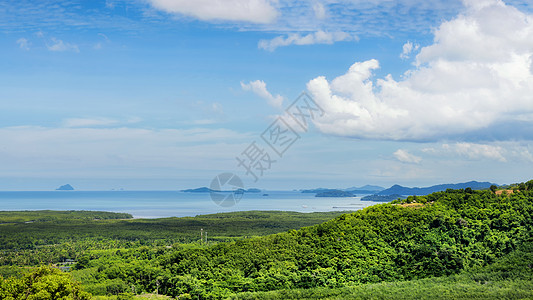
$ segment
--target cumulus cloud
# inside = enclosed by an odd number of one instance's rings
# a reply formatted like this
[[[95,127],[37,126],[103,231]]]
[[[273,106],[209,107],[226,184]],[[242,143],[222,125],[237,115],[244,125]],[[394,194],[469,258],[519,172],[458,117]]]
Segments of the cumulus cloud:
[[[62,40],[54,38],[51,38],[51,44],[47,44],[47,48],[49,51],[60,52],[67,51],[80,52],[78,47],[77,45],[62,41]]]
[[[270,40],[260,40],[258,44],[259,48],[269,51],[273,51],[277,48],[292,45],[301,45],[324,44],[332,44],[336,42],[345,41],[354,41],[358,40],[357,36],[349,33],[340,31],[334,32],[317,31],[317,32],[306,34],[308,35],[303,35],[295,33],[284,36],[279,36],[274,38]]]
[[[284,98],[280,95],[273,95],[267,90],[265,81],[260,80],[255,80],[257,81],[252,81],[248,83],[241,82],[241,86],[243,90],[247,91],[251,91],[262,98],[266,100],[272,106],[276,108],[281,108],[283,104]]]
[[[422,158],[409,153],[407,150],[401,149],[399,149],[393,153],[394,156],[398,161],[406,163],[412,163],[417,164],[421,162],[422,160]]]
[[[420,46],[417,44],[413,44],[413,43],[409,41],[403,45],[402,49],[402,53],[400,54],[400,58],[404,59],[408,59],[410,57],[411,53],[419,49]]]
[[[30,51],[30,42],[25,38],[21,38],[16,41],[16,42],[19,46],[20,49],[28,51],[29,49]]]
[[[197,0],[193,1],[187,0],[148,0],[154,7],[169,13],[176,13],[194,17],[203,20],[216,20],[241,21],[255,23],[272,23],[276,18],[278,13],[269,0]]]
[[[369,139],[425,141],[457,138],[467,136],[471,133],[489,132],[518,120],[531,129],[533,122],[531,115],[533,111],[533,76],[531,68],[533,51],[533,17],[497,0],[465,1],[466,10],[458,16],[441,24],[434,32],[434,40],[431,45],[421,48],[416,58],[416,66],[404,74],[403,79],[398,81],[389,76],[374,80],[372,72],[380,66],[376,59],[352,64],[347,73],[329,81],[323,75],[308,82],[307,87],[312,96],[326,112],[325,116],[315,120],[315,124],[323,133]],[[513,131],[509,131],[503,136],[491,136],[495,139],[513,139]],[[533,134],[526,135],[521,138],[533,139]]]

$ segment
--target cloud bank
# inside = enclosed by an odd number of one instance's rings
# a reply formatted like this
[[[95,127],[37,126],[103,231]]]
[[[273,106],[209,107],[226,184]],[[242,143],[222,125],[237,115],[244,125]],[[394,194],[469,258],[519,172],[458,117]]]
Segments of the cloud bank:
[[[372,72],[380,67],[377,59],[354,63],[346,73],[330,81],[321,76],[308,82],[307,87],[312,96],[326,112],[324,117],[316,120],[315,124],[322,132],[335,135],[369,139],[387,140],[428,141],[444,139],[465,139],[483,136],[494,140],[513,139],[514,130],[503,132],[496,130],[502,127],[514,128],[517,122],[531,128],[533,123],[533,17],[497,0],[473,1],[464,1],[465,11],[451,20],[443,23],[435,30],[433,44],[421,48],[415,59],[415,67],[404,74],[402,80],[397,81],[390,76],[374,79]],[[516,130],[520,132],[520,138],[532,140],[533,133]],[[496,136],[490,132],[500,132]]]

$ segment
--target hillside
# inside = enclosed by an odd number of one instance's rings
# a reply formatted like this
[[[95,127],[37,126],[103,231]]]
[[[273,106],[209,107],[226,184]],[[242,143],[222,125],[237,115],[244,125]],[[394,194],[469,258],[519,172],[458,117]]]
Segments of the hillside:
[[[374,283],[333,288],[288,289],[265,292],[245,292],[237,294],[230,299],[285,299],[296,299],[300,300],[309,299],[335,299],[339,300],[356,299],[381,299],[385,300],[396,299],[481,299],[485,300],[492,299],[496,300],[505,299],[533,299],[533,270],[531,266],[533,259],[533,243],[529,242],[518,249],[498,260],[493,264],[483,267],[466,270],[457,275],[412,280]]]
[[[213,245],[209,247],[186,247],[178,246],[159,255],[147,249],[146,255],[134,249],[121,253],[120,259],[110,254],[84,259],[84,264],[79,266],[79,275],[102,278],[99,280],[120,280],[126,287],[135,283],[139,290],[151,291],[155,288],[154,281],[147,280],[149,276],[158,278],[159,290],[166,295],[211,299],[226,298],[239,293],[322,288],[339,289],[362,284],[376,284],[386,282],[399,282],[434,277],[449,276],[493,264],[518,248],[531,243],[533,222],[533,192],[526,190],[507,196],[498,196],[489,190],[482,191],[449,190],[422,197],[411,197],[391,203],[376,205],[354,213],[343,215],[322,224],[272,235]],[[148,257],[142,261],[136,260],[138,256]]]

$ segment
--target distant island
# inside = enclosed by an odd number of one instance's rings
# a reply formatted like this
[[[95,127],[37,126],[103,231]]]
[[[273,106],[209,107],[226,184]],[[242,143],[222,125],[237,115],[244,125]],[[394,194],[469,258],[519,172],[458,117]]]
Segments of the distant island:
[[[461,189],[470,188],[476,190],[488,189],[491,185],[495,185],[494,183],[484,182],[471,181],[469,182],[454,184],[444,184],[436,185],[428,187],[420,188],[417,187],[413,188],[405,187],[398,185],[394,185],[389,188],[376,193],[376,195],[392,195],[396,194],[401,195],[427,195],[435,192],[444,191],[448,189]]]
[[[366,201],[385,202],[389,202],[395,200],[399,199],[397,198],[404,199],[405,199],[405,197],[401,195],[397,194],[393,194],[391,195],[369,195],[361,198],[361,201]]]
[[[334,191],[339,191],[350,192],[356,194],[375,194],[383,190],[385,190],[385,188],[379,186],[369,185],[364,185],[366,186],[358,187],[352,187],[344,189],[319,188],[311,189],[304,189],[299,191],[302,193],[318,193]]]
[[[206,187],[199,187],[201,188],[189,189],[181,190],[181,192],[197,193],[201,193],[220,192],[235,192],[233,191],[222,191],[216,190]],[[259,189],[255,188],[251,188],[249,189],[238,189],[234,191],[237,191],[251,193],[259,193],[262,191]]]
[[[384,187],[372,185],[364,185],[366,186],[358,187],[353,187],[345,189],[343,190],[345,191],[352,192],[358,194],[374,194],[386,189]]]
[[[182,190],[182,192],[197,193],[204,193],[215,192],[219,192],[211,189],[207,187],[199,187],[201,188],[190,189]]]
[[[317,188],[315,189],[308,189],[300,190],[301,193],[317,193],[322,192],[336,190],[334,189],[321,188]]]
[[[66,190],[70,191],[75,189],[69,184],[65,184],[67,185],[63,185],[56,189],[56,190],[61,191],[68,191]]]
[[[325,191],[319,192],[314,196],[317,197],[356,197],[354,196],[356,195],[351,192],[349,192],[341,190],[329,190]]]

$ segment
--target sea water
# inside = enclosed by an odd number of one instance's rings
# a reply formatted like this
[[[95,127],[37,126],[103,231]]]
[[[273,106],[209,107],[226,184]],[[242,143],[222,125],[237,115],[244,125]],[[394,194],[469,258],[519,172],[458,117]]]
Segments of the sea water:
[[[275,210],[305,212],[343,211],[358,210],[377,203],[370,201],[361,201],[361,197],[315,197],[313,193],[303,193],[296,191],[270,191],[258,193],[244,193],[238,202],[234,206],[223,207],[216,204],[211,198],[210,193],[194,193],[175,191],[28,191],[9,191],[0,192],[0,210],[6,211],[13,210],[92,210],[130,213],[136,218],[145,218],[178,217],[225,212],[256,210]]]

